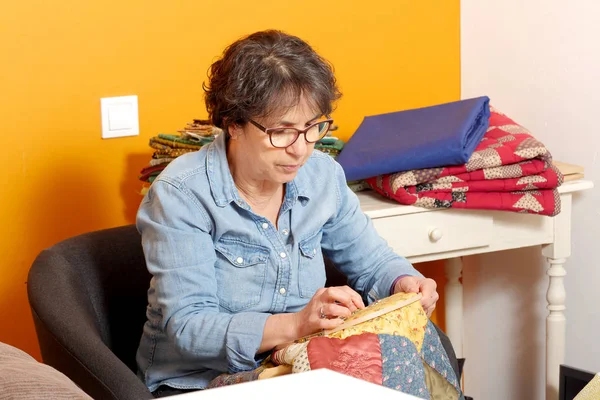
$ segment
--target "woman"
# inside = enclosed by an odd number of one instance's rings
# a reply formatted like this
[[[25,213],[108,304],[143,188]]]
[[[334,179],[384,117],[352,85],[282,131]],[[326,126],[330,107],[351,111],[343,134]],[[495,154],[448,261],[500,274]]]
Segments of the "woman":
[[[137,356],[141,376],[151,391],[158,395],[171,389],[198,389],[223,372],[234,373],[255,368],[275,346],[321,330],[334,328],[355,310],[398,291],[422,292],[424,309],[431,315],[438,297],[435,282],[420,275],[407,260],[393,253],[360,209],[357,197],[348,189],[343,171],[332,158],[314,149],[314,143],[326,134],[332,123],[330,116],[334,103],[340,96],[331,66],[299,38],[276,31],[266,31],[253,34],[230,45],[211,68],[206,93],[206,104],[212,123],[225,131],[212,144],[173,161],[155,181],[140,207],[137,220],[149,271],[153,276],[148,293],[147,319]],[[323,253],[347,276],[349,286],[323,288],[326,280]]]

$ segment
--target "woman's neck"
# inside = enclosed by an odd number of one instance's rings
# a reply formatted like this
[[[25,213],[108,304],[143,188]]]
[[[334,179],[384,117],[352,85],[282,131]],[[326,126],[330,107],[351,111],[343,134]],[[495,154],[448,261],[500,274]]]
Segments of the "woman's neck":
[[[274,199],[279,198],[281,204],[283,189],[283,184],[270,182],[262,180],[254,180],[244,175],[241,171],[244,169],[239,169],[237,174],[232,171],[232,176],[235,184],[240,194],[249,204],[257,206],[259,208],[263,208],[269,205]]]
[[[259,172],[253,170],[253,166],[251,160],[246,157],[238,156],[240,153],[229,147],[227,153],[227,159],[233,180],[241,196],[252,208],[255,212],[259,213],[276,207],[278,211],[283,200],[284,190],[284,185],[281,183],[274,182],[263,179],[259,176]]]

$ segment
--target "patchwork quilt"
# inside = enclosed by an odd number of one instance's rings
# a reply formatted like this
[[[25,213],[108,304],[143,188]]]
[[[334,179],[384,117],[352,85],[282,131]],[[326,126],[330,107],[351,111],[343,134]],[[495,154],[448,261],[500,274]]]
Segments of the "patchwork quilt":
[[[313,369],[326,368],[425,399],[459,400],[464,398],[457,378],[435,328],[424,312],[416,294],[412,293],[398,293],[357,312],[347,319],[341,329],[329,332],[323,332],[300,339],[276,350],[257,370],[235,374],[223,374],[212,381],[209,388],[292,373],[300,373]]]

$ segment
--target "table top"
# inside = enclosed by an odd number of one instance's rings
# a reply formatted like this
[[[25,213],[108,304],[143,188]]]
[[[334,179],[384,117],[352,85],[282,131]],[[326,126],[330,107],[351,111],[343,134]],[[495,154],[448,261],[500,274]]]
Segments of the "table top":
[[[389,399],[400,400],[415,400],[419,398],[382,386],[378,385],[326,369],[318,369],[306,372],[293,374],[217,388],[178,395],[169,397],[175,400],[187,400],[236,399],[262,399],[280,397],[287,400],[330,399],[370,399],[385,400]]]

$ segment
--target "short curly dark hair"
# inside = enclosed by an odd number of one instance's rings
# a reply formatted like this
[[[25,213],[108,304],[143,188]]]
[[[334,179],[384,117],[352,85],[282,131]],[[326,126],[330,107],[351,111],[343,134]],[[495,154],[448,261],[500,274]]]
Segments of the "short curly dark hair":
[[[297,37],[273,29],[255,33],[238,40],[226,48],[221,58],[211,65],[208,75],[208,84],[203,84],[206,105],[212,125],[225,129],[232,124],[246,124],[250,118],[266,117],[278,112],[282,112],[298,103],[302,95],[306,95],[310,103],[324,115],[331,114],[336,102],[341,96],[331,64],[313,50],[309,44]]]

